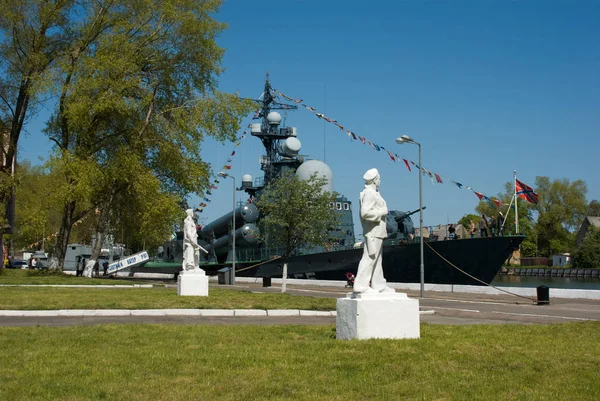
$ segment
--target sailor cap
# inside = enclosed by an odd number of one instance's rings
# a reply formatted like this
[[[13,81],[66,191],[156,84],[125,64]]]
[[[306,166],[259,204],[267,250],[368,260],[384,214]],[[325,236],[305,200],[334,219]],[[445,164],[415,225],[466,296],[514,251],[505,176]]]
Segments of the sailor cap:
[[[369,170],[364,174],[363,179],[368,182],[374,180],[379,174],[377,169],[375,168],[373,168]]]

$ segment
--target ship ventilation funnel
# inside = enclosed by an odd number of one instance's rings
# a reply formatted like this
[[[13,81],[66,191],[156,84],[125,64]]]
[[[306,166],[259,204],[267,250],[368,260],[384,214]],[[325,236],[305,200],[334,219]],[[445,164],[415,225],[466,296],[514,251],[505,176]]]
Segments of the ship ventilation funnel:
[[[281,155],[291,157],[297,155],[301,148],[301,142],[297,138],[293,137],[288,137],[285,141],[281,141],[278,147],[279,152]]]

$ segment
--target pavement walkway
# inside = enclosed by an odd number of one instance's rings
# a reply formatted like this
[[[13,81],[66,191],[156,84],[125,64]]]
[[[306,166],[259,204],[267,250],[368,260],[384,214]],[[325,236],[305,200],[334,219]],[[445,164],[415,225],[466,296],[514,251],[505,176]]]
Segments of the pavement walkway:
[[[505,294],[492,294],[427,291],[422,299],[418,290],[405,290],[410,298],[419,298],[422,323],[441,324],[549,324],[600,320],[600,301],[596,299],[583,299],[551,298],[549,305],[535,305],[535,299]],[[48,310],[40,311],[8,310],[0,311],[0,325],[81,325],[113,323],[129,324],[134,323],[197,324],[335,324],[336,311],[268,310],[253,310],[237,309],[233,310],[211,309],[177,309],[115,310],[103,310]],[[317,297],[340,298],[352,290],[341,286],[325,286],[320,283],[313,285],[300,285],[288,284],[288,293],[292,295]],[[253,282],[245,282],[225,287],[234,290],[257,292],[280,292],[281,288],[276,284],[272,287],[262,287],[261,283]],[[153,284],[169,287],[176,287],[172,282],[162,282]],[[210,283],[213,288],[218,284]]]

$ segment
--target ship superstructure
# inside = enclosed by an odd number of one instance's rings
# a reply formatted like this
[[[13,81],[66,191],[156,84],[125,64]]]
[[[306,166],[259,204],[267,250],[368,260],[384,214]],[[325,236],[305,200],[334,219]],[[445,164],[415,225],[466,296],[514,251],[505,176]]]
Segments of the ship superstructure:
[[[325,190],[333,193],[333,174],[330,168],[322,161],[307,158],[299,153],[302,145],[297,136],[297,128],[282,124],[282,117],[276,110],[297,110],[297,105],[277,102],[267,75],[263,94],[259,100],[261,106],[255,118],[261,121],[250,125],[251,135],[261,140],[266,153],[259,159],[264,176],[254,179],[248,174],[243,175],[241,189],[249,195],[249,202],[241,202],[235,210],[224,215],[203,227],[199,234],[202,245],[209,251],[209,262],[223,263],[233,260],[233,235],[235,235],[236,262],[263,260],[280,253],[275,244],[269,244],[260,240],[260,233],[257,224],[260,212],[252,202],[269,183],[287,171],[294,171],[300,179],[308,179],[315,173],[326,180]],[[331,206],[338,214],[339,226],[330,233],[331,243],[324,246],[298,250],[298,254],[314,253],[332,249],[351,248],[355,243],[354,227],[351,202],[344,196],[338,196]]]

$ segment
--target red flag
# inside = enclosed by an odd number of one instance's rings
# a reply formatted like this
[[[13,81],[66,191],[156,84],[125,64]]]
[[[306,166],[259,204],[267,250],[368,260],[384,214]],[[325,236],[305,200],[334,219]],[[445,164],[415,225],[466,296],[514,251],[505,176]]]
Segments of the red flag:
[[[436,173],[434,173],[435,175],[436,181],[439,183],[443,183],[443,181],[440,175]]]
[[[224,167],[225,169],[229,170],[233,167],[230,165],[225,165]]]
[[[477,197],[481,200],[482,200],[484,196],[485,195],[476,191],[473,191]]]
[[[391,159],[391,160],[395,162],[396,160],[395,158],[389,150],[386,150],[386,151]]]
[[[499,200],[494,199],[493,202],[499,207],[504,204]]]
[[[406,166],[410,173],[411,169],[411,168],[407,160],[405,159],[403,159],[404,162]]]
[[[517,195],[522,198],[531,203],[536,204],[538,203],[538,194],[530,187],[518,180],[516,180],[516,185]]]

